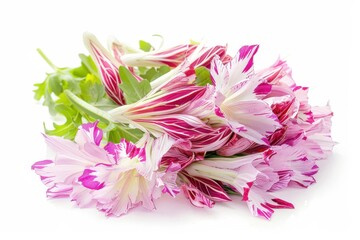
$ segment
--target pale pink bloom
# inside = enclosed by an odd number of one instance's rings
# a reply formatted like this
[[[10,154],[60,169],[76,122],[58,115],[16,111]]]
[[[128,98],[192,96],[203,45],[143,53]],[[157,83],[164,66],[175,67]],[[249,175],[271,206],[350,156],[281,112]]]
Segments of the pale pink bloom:
[[[42,161],[35,163],[32,167],[42,180],[49,187],[47,192],[49,197],[69,197],[81,207],[96,205],[99,210],[103,211],[108,215],[120,216],[128,212],[128,210],[140,205],[148,209],[154,209],[154,205],[153,200],[159,197],[165,184],[173,184],[169,178],[165,177],[164,172],[159,171],[160,162],[162,157],[170,148],[174,142],[166,134],[156,139],[146,137],[139,142],[140,147],[123,139],[119,144],[108,143],[104,148],[100,146],[102,135],[102,131],[96,127],[97,123],[83,124],[79,130],[74,142],[62,138],[45,136],[47,142],[50,148],[52,148],[56,154],[55,159]]]
[[[275,193],[271,193],[287,187],[291,181],[298,184],[301,186],[306,187],[315,182],[313,175],[317,172],[318,168],[314,161],[306,158],[306,152],[295,146],[293,147],[285,144],[280,146],[274,146],[269,150],[264,153],[264,159],[252,162],[259,172],[253,185],[250,189],[246,200],[249,208],[254,216],[261,216],[269,220],[271,216],[276,208],[294,208],[292,204],[285,201],[277,197]]]
[[[79,130],[74,142],[58,137],[48,136],[44,135],[47,146],[56,153],[54,160],[47,160],[36,162],[32,167],[38,175],[40,175],[43,182],[48,188],[47,192],[49,197],[68,197],[72,192],[73,186],[78,185],[78,178],[82,175],[85,168],[93,166],[99,163],[108,164],[112,165],[115,161],[107,152],[107,151],[99,146],[102,136],[102,131],[95,126],[98,123],[90,124],[83,124]]]
[[[253,68],[253,58],[258,48],[257,44],[252,46],[246,46],[242,47],[232,61],[224,65],[219,58],[214,58],[211,67],[211,75],[216,88],[215,103],[215,112],[218,117],[223,119],[224,123],[228,125],[236,134],[255,142],[261,144],[269,145],[267,137],[281,127],[278,119],[267,102],[262,100],[271,90],[271,85],[265,82],[254,75]]]

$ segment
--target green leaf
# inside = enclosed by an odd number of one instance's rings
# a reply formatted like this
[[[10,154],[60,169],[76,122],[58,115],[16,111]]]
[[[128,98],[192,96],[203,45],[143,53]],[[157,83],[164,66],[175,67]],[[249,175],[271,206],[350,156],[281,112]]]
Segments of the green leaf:
[[[201,42],[193,40],[194,39],[190,39],[190,44],[193,45],[200,45]]]
[[[86,67],[88,71],[98,77],[99,77],[98,75],[98,71],[96,65],[92,59],[91,56],[87,56],[83,54],[79,54],[80,60],[81,58],[82,65]]]
[[[149,52],[153,48],[151,44],[143,40],[141,40],[140,39],[139,44],[140,49],[146,52]]]
[[[138,129],[133,129],[122,123],[114,123],[107,111],[118,106],[106,95],[104,87],[100,80],[96,66],[90,57],[80,54],[81,65],[74,68],[58,68],[39,50],[40,55],[53,67],[54,72],[49,74],[43,82],[35,84],[34,97],[37,100],[43,100],[43,105],[47,106],[51,115],[63,115],[66,121],[62,123],[53,122],[53,129],[46,129],[44,125],[45,134],[64,137],[73,140],[75,137],[79,126],[83,123],[100,120],[99,125],[104,131],[104,138],[117,142],[122,138],[135,142],[139,140],[144,133]],[[132,79],[132,74],[123,70],[122,73],[126,83],[126,88],[130,89],[129,94],[132,95],[134,90],[136,98],[146,94],[151,88],[149,82],[138,83],[136,79]]]
[[[33,91],[35,94],[34,98],[38,101],[44,96],[46,89],[47,84],[47,80],[45,80],[41,83],[38,83],[33,85],[37,88],[34,90]]]
[[[140,82],[136,79],[126,67],[122,66],[119,67],[119,72],[120,78],[122,82],[119,86],[123,92],[127,104],[135,103],[136,102],[141,99],[148,93],[151,91],[151,86],[149,81],[145,79]]]
[[[144,79],[146,79],[151,82],[152,81],[156,79],[165,74],[171,70],[170,67],[164,65],[158,68],[153,67],[148,69],[145,73],[139,75]]]
[[[109,131],[108,136],[108,142],[119,143],[122,137],[120,133],[120,132],[115,129],[116,130],[113,130]]]
[[[59,124],[53,123],[53,130],[47,130],[44,124],[45,133],[51,135],[61,136],[68,139],[74,139],[78,129],[82,122],[81,115],[74,109],[70,107],[63,104],[59,104],[55,106],[55,108],[56,112],[63,115],[66,119],[65,123],[61,124]]]
[[[208,84],[212,84],[210,72],[206,67],[201,66],[195,69],[196,79],[195,81],[196,85],[201,86],[206,86]]]
[[[125,138],[125,139],[134,143],[135,143],[142,137],[144,133],[141,130],[137,129],[132,129],[125,127],[119,126],[115,126],[117,127],[108,132],[108,141],[111,142],[115,143],[119,143],[121,139]]]
[[[104,96],[105,94],[105,90],[103,86],[99,80],[94,75],[90,74],[88,74],[85,80],[81,81],[79,85],[81,90],[81,94],[80,97],[84,100],[89,103],[96,103],[100,101]]]
[[[50,74],[48,77],[48,81],[50,89],[55,95],[59,95],[63,92],[63,88],[61,80],[62,75],[61,74],[53,73],[55,74]]]
[[[65,93],[68,99],[73,105],[77,110],[92,117],[92,118],[97,119],[105,123],[106,124],[110,124],[111,120],[110,121],[111,117],[108,114],[108,113],[102,110],[97,108],[78,97],[70,91],[66,89]]]

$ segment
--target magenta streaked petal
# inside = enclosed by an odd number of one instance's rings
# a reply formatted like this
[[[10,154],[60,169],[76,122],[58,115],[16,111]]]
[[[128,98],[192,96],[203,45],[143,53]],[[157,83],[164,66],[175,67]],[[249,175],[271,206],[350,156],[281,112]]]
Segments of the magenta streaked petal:
[[[259,216],[269,220],[274,212],[273,208],[274,209],[281,208],[289,208],[291,209],[295,207],[290,203],[276,197],[269,193],[254,186],[250,189],[248,196],[247,203],[250,210],[254,216]]]
[[[275,172],[278,176],[278,181],[272,185],[270,189],[269,188],[270,193],[272,191],[277,191],[286,188],[289,184],[290,181],[294,175],[294,171],[292,170],[285,170],[283,171],[279,171]]]
[[[243,72],[246,72],[250,70],[253,66],[253,58],[256,53],[258,50],[259,46],[257,45],[252,45],[248,46],[242,46],[238,53],[234,58],[238,61],[242,60],[246,60],[247,62],[243,70]]]
[[[229,197],[220,185],[215,181],[211,179],[207,178],[198,177],[189,175],[185,170],[181,173],[183,177],[184,178],[189,182],[191,186],[193,186],[199,190],[204,196],[211,200],[215,202],[222,202],[231,201],[230,197]]]
[[[170,196],[175,197],[179,192],[180,194],[180,189],[176,183],[178,175],[177,174],[178,172],[181,168],[180,164],[176,163],[177,164],[172,163],[167,169],[165,173],[161,178],[162,181],[164,185],[164,187],[162,191],[162,193],[168,193]]]
[[[271,89],[272,89],[272,85],[271,85],[267,83],[261,83],[253,90],[254,94],[259,95],[268,95],[266,94],[270,93]]]
[[[41,161],[35,162],[31,167],[32,170],[35,170],[42,169],[48,165],[51,164],[55,163],[51,160],[43,160]]]
[[[189,199],[190,202],[193,206],[201,208],[206,207],[212,208],[214,206],[215,202],[206,197],[205,195],[200,192],[197,188],[190,184],[183,184],[181,188],[186,198]]]
[[[103,136],[103,133],[101,129],[97,127],[98,121],[91,123],[82,124],[79,128],[75,138],[75,142],[78,144],[86,144],[84,143],[90,142],[95,144],[98,146],[99,146]]]
[[[146,157],[145,148],[139,148],[134,144],[130,142],[125,139],[121,139],[120,143],[116,144],[109,142],[104,148],[108,153],[108,154],[112,155],[117,164],[122,159],[128,158],[132,159],[133,158],[137,158],[140,162],[144,162],[146,161]]]
[[[150,138],[147,142],[145,147],[146,151],[146,163],[137,168],[138,173],[142,175],[145,179],[152,180],[154,175],[158,169],[159,169],[162,158],[170,149],[174,144],[175,140],[168,135],[164,134],[159,137],[155,139]]]
[[[210,71],[213,82],[216,87],[216,89],[225,95],[228,96],[244,86],[248,82],[247,78],[253,74],[253,58],[257,51],[259,45],[255,45],[251,46],[245,46],[241,48],[231,62],[224,65],[220,59],[221,58],[214,58],[212,62]],[[254,94],[255,86],[251,93]]]
[[[161,161],[161,165],[169,166],[169,167],[174,165],[175,164],[180,166],[180,170],[186,167],[192,163],[192,162],[202,160],[204,159],[204,154],[196,153],[192,151],[189,151],[189,149],[183,149],[179,147],[173,147],[162,157]]]
[[[241,136],[257,143],[262,144],[268,145],[267,137],[279,128],[281,127],[280,123],[276,116],[272,111],[270,107],[264,102],[259,100],[247,100],[249,101],[229,102],[223,103],[221,109],[224,114],[230,128],[236,133]]]
[[[260,78],[260,79],[264,79],[267,83],[269,83],[273,85],[284,85],[289,87],[293,87],[295,86],[295,82],[292,78],[292,72],[286,62],[280,59],[278,59],[272,66],[256,73],[256,76]]]
[[[217,154],[223,156],[231,156],[242,152],[254,145],[254,142],[251,141],[236,134],[233,134],[230,140],[223,146],[219,149],[217,150]]]
[[[189,115],[179,114],[172,114],[170,115],[165,115],[154,118],[142,119],[136,120],[139,122],[150,123],[155,125],[159,127],[168,134],[175,139],[185,139],[185,140],[194,138],[204,134],[211,134],[213,131],[213,129],[197,118]]]
[[[176,67],[184,61],[187,57],[191,55],[196,48],[196,45],[183,44],[167,49],[148,52],[132,53],[126,54],[121,56],[121,60],[125,65],[132,66],[147,66],[145,67],[154,66],[161,66],[166,65],[170,67]]]
[[[157,115],[176,113],[179,113],[189,106],[192,102],[198,99],[201,99],[207,89],[202,87],[192,85],[188,85],[180,88],[170,90],[166,92],[158,97],[152,98],[148,100],[141,102],[128,110],[128,114],[132,114],[132,118],[139,117]]]
[[[192,147],[192,151],[196,152],[200,152],[215,151],[223,146],[228,140],[231,136],[232,132],[230,128],[226,127],[221,127],[216,129],[212,129],[212,132],[208,134],[204,134],[198,135],[198,136],[191,139]]]
[[[243,200],[248,198],[248,193],[252,186],[254,181],[256,180],[256,176],[260,173],[259,172],[252,164],[246,164],[237,169],[236,168],[237,176],[235,180],[235,182],[231,185],[243,196]]]
[[[83,173],[78,179],[78,181],[85,187],[94,190],[98,190],[104,187],[104,182],[100,183],[101,182],[96,181],[96,176],[91,174],[95,172],[95,170],[87,169],[85,169]]]
[[[303,187],[307,187],[316,182],[316,181],[313,176],[314,175],[318,172],[318,168],[319,169],[314,160],[311,160],[308,159],[304,160],[300,160],[292,161],[291,167],[295,174],[291,177],[291,181],[293,181]]]
[[[197,55],[193,55],[195,54],[190,55],[185,64],[189,69],[194,69],[200,66],[203,66],[208,67],[215,56],[218,56],[219,58],[220,59],[224,57],[226,53],[227,47],[218,45],[219,46],[209,47],[203,47],[199,52],[195,51],[193,52]]]
[[[124,105],[125,103],[124,97],[122,93],[120,88],[118,87],[121,82],[118,69],[120,65],[120,63],[114,59],[108,51],[103,47],[101,45],[96,38],[96,37],[90,34],[84,34],[84,41],[85,45],[88,49],[99,71],[101,78],[103,84],[109,97],[113,100],[120,105]]]

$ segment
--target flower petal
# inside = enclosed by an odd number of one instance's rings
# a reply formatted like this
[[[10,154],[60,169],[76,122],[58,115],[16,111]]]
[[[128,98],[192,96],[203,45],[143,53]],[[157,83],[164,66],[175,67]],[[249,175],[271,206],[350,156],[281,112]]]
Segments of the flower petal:
[[[230,197],[229,197],[221,186],[215,181],[211,179],[207,178],[193,176],[189,175],[186,171],[182,171],[181,175],[184,181],[189,183],[196,188],[206,197],[211,200],[215,202],[218,202],[231,201]]]
[[[190,184],[185,184],[180,188],[182,189],[185,196],[190,202],[193,206],[201,208],[206,207],[212,208],[214,206],[215,202],[206,197],[203,193],[198,190],[197,188]]]
[[[190,56],[192,52],[196,49],[196,45],[182,44],[184,45],[179,45],[168,49],[152,51],[151,52],[131,53],[121,56],[121,60],[125,65],[130,66],[146,66],[144,67],[154,66],[156,67],[166,65],[170,67],[176,67],[184,61],[186,57]]]
[[[249,191],[247,203],[250,210],[254,216],[259,216],[263,217],[268,220],[270,219],[274,211],[273,209],[282,208],[294,208],[294,206],[290,203],[276,197],[269,193],[254,186]]]
[[[94,35],[87,33],[84,36],[84,41],[85,45],[89,51],[99,71],[101,78],[102,82],[104,85],[106,91],[110,98],[120,105],[124,105],[125,103],[124,97],[119,87],[118,87],[121,82],[118,69],[121,64],[113,58],[110,54],[98,41]]]
[[[84,145],[85,143],[90,142],[95,144],[98,146],[99,146],[103,136],[103,133],[101,129],[97,127],[98,121],[91,123],[82,124],[79,128],[75,138],[75,142],[78,144]]]
[[[277,129],[281,127],[281,126],[276,116],[272,111],[270,107],[264,102],[259,100],[247,100],[249,101],[228,102],[224,102],[221,106],[221,110],[224,114],[227,122],[232,131],[243,137],[260,144],[268,145],[269,143],[267,137],[271,134]]]

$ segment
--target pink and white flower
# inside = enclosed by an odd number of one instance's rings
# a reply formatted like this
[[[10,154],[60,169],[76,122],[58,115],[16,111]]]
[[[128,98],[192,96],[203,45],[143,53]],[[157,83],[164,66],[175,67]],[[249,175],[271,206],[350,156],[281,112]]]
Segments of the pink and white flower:
[[[175,197],[181,193],[196,207],[213,207],[216,202],[232,201],[231,194],[242,195],[242,202],[246,203],[253,215],[270,219],[276,208],[295,208],[292,204],[278,197],[277,191],[296,185],[306,188],[316,182],[314,175],[318,172],[318,161],[327,157],[335,144],[331,137],[331,119],[333,114],[329,106],[317,107],[310,105],[308,98],[308,88],[296,84],[292,77],[292,71],[285,61],[278,59],[273,65],[258,72],[254,70],[254,57],[258,50],[258,45],[243,46],[232,59],[226,52],[227,46],[211,46],[184,44],[169,49],[146,52],[134,49],[116,40],[110,42],[111,54],[103,48],[94,36],[85,33],[84,41],[96,65],[107,94],[115,102],[120,105],[108,111],[98,109],[68,89],[64,94],[84,119],[94,118],[103,121],[107,125],[104,139],[102,130],[97,126],[98,122],[80,125],[74,141],[45,135],[45,141],[55,154],[55,158],[36,162],[32,167],[47,187],[47,197],[52,198],[68,198],[81,207],[95,207],[109,216],[121,216],[138,205],[151,210],[155,208],[154,200],[165,194]],[[138,75],[142,67],[157,67],[166,65],[172,68],[169,72],[154,80],[144,90],[132,81],[131,86],[123,88],[127,98],[131,92],[139,90],[138,97],[130,104],[126,102],[122,91],[118,86],[122,81],[119,75],[119,66],[125,66],[138,81],[143,81]],[[143,137],[135,143],[122,138],[119,143],[105,141],[116,128],[125,127],[120,135],[133,139],[132,130],[143,133]],[[196,67],[202,67],[201,77]]]
[[[214,58],[211,67],[211,75],[216,88],[215,103],[215,112],[218,117],[223,119],[224,124],[228,125],[234,133],[259,144],[269,145],[267,137],[281,127],[278,119],[268,104],[262,100],[271,90],[271,85],[254,76],[253,63],[253,58],[258,49],[257,45],[245,46],[241,48],[235,57],[231,61],[224,65],[219,58]]]
[[[142,206],[148,209],[154,209],[154,204],[153,200],[159,197],[165,181],[160,178],[165,174],[158,172],[160,163],[162,157],[170,148],[174,142],[166,135],[156,139],[148,138],[142,141],[142,146],[138,146],[123,139],[119,144],[108,143],[104,148],[99,145],[102,138],[102,131],[97,127],[97,123],[89,123],[82,126],[77,134],[75,142],[56,137],[44,136],[48,145],[56,153],[55,160],[50,160],[40,161],[36,163],[32,167],[48,188],[47,195],[50,197],[69,197],[81,207],[95,205],[99,210],[104,212],[108,215],[120,216],[126,213],[131,209],[138,206]]]

